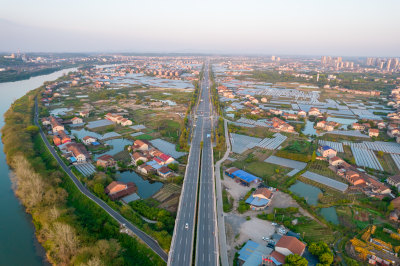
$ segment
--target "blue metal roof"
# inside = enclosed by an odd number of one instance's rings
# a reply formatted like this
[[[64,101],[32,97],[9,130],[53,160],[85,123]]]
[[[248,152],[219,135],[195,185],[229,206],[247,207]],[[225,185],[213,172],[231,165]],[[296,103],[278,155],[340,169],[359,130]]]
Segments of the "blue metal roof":
[[[91,143],[91,144],[95,146],[100,145],[100,143],[96,141]]]
[[[250,183],[257,179],[260,180],[260,178],[253,175],[242,170],[238,170],[234,172],[233,171],[232,175],[238,178],[239,178],[244,181]]]
[[[334,149],[329,146],[326,145],[322,147],[323,150],[327,150],[332,149],[332,150]]]
[[[160,165],[155,161],[154,160],[147,162],[146,165],[151,165],[153,168],[158,169],[162,167],[162,165]]]
[[[249,204],[254,206],[261,207],[266,205],[270,202],[269,201],[268,199],[265,199],[257,197],[253,197],[253,195],[251,195],[245,202]]]
[[[258,248],[259,244],[251,240],[248,240],[244,247],[238,252],[239,254],[239,259],[246,261],[253,252]]]

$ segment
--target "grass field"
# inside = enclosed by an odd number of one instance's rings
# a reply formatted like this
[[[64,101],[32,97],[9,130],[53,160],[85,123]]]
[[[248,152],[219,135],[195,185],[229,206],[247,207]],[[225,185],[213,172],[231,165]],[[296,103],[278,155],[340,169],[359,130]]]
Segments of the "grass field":
[[[121,151],[117,153],[113,156],[116,161],[121,161],[125,163],[127,163],[131,162],[131,158],[130,153],[126,150],[122,150],[124,151]]]
[[[328,168],[329,164],[327,161],[316,160],[316,161],[308,163],[307,168],[307,170],[336,180],[341,182],[346,183],[343,178],[342,178],[339,176],[333,171]]]
[[[252,174],[262,178],[265,180],[270,177],[276,174],[276,169],[280,169],[279,170],[280,173],[289,172],[289,169],[281,167],[280,166],[264,162],[259,161],[255,161],[248,163],[244,161],[234,161],[233,166],[248,172]]]
[[[329,244],[334,242],[335,238],[334,239],[333,233],[330,229],[322,226],[315,221],[313,220],[312,220],[307,223],[304,223],[300,225],[296,226],[295,230],[298,233],[303,237],[305,241],[309,243],[314,242],[323,241]]]
[[[135,139],[142,140],[152,140],[153,138],[152,136],[147,134],[143,134],[143,135],[136,136]]]

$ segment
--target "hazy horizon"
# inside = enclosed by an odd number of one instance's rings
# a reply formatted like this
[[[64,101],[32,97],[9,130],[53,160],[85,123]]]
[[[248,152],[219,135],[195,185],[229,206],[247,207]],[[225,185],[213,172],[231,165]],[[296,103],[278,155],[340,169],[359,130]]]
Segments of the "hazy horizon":
[[[111,53],[192,53],[215,54],[260,55],[290,55],[317,56],[321,55],[344,56],[371,56],[400,57],[400,38],[398,34],[400,2],[393,0],[385,1],[384,5],[372,0],[336,1],[332,3],[315,0],[286,0],[278,2],[267,0],[234,1],[221,0],[217,2],[209,1],[184,1],[180,0],[166,1],[159,0],[143,2],[120,0],[111,2],[100,0],[94,2],[73,0],[66,2],[43,0],[40,4],[26,0],[17,1],[3,0],[0,16],[1,52],[15,52],[19,50],[24,52]]]

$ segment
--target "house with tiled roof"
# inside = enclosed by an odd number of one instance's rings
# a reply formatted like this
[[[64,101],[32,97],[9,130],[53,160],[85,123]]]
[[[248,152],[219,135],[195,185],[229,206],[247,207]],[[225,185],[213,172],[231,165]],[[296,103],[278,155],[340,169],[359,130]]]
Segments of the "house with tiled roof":
[[[146,162],[148,161],[148,158],[146,156],[139,152],[134,152],[131,156],[132,160],[132,164],[133,162],[136,166],[137,165],[139,161]]]
[[[97,139],[95,137],[89,136],[84,136],[82,140],[85,145],[89,145],[93,143],[93,142],[97,142]]]
[[[320,146],[318,150],[318,151],[321,155],[321,156],[326,158],[326,157],[330,158],[335,156],[337,155],[337,151],[330,147],[330,146],[324,145],[326,146]]]
[[[147,151],[149,148],[149,143],[147,141],[143,140],[135,140],[133,146],[132,144],[132,148],[135,152],[136,150]]]
[[[117,200],[128,195],[135,193],[137,190],[136,185],[132,182],[130,182],[126,183],[118,181],[113,181],[104,189],[105,193],[109,196],[111,200]]]
[[[169,168],[165,166],[160,167],[162,168],[157,169],[157,174],[160,175],[160,176],[165,178],[171,175],[172,174],[172,170]]]
[[[258,188],[254,193],[247,198],[245,202],[251,206],[249,207],[253,210],[262,210],[269,206],[271,203],[273,195],[273,192],[267,188]]]
[[[101,166],[105,168],[110,167],[111,167],[115,166],[115,162],[114,158],[111,155],[105,154],[97,158],[96,166]]]
[[[75,117],[71,119],[72,124],[82,124],[83,123],[83,119],[78,117]]]
[[[284,235],[276,244],[275,247],[275,251],[276,251],[285,256],[291,255],[292,254],[296,254],[302,256],[305,250],[306,246],[305,244],[295,237],[291,236]]]
[[[395,175],[393,176],[392,176],[388,178],[387,178],[386,182],[390,185],[398,188],[400,185],[400,175]]]

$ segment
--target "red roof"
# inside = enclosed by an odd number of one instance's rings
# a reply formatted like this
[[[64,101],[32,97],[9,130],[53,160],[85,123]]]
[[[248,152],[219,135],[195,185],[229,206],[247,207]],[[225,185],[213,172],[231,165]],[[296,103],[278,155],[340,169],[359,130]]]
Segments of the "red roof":
[[[281,239],[277,242],[276,247],[280,247],[285,248],[291,251],[292,253],[297,254],[301,256],[303,253],[305,249],[305,244],[299,240],[295,237],[283,235]]]
[[[161,154],[159,157],[164,161],[166,161],[172,157],[170,156],[165,154]]]

